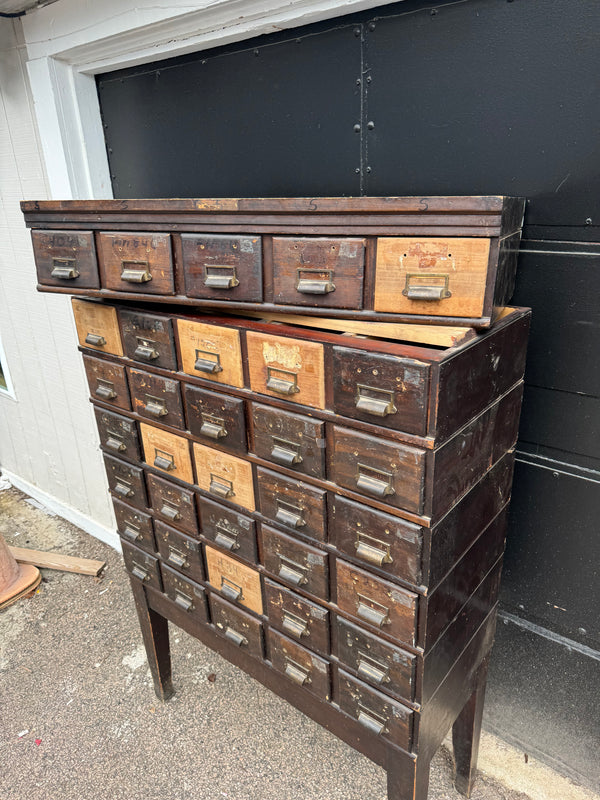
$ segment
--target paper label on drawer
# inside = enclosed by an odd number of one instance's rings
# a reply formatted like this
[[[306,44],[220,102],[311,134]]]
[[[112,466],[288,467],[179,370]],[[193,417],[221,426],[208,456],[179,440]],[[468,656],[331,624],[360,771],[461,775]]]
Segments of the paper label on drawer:
[[[302,367],[302,359],[300,347],[296,345],[284,345],[278,342],[263,342],[262,347],[263,357],[266,364],[276,363],[287,369],[294,371],[299,371]]]

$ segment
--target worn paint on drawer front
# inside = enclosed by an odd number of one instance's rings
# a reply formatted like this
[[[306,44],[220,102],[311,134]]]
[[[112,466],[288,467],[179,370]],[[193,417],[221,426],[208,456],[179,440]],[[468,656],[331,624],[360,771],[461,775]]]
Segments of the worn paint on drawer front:
[[[263,608],[260,574],[255,570],[212,547],[206,546],[205,551],[208,579],[211,585],[222,593],[228,600],[241,604],[258,614],[262,614]]]
[[[194,442],[193,446],[198,486],[215,497],[243,507],[251,511],[255,511],[255,504],[252,471],[252,465],[248,462],[234,456]]]
[[[218,633],[241,649],[246,651],[256,658],[263,658],[263,642],[262,625],[259,620],[210,592],[210,605],[212,621]]]
[[[179,381],[152,374],[144,371],[130,368],[128,370],[133,410],[139,415],[159,422],[170,427],[185,429],[185,425]]]
[[[72,298],[72,306],[80,346],[118,356],[123,356],[123,350],[116,308],[78,299]]]
[[[147,474],[147,481],[151,504],[155,517],[164,521],[168,524],[183,530],[193,535],[198,534],[198,526],[196,513],[194,492],[178,486],[167,480],[152,474]]]
[[[99,434],[102,447],[118,456],[134,460],[138,460],[141,454],[140,445],[136,422],[128,418],[115,413],[96,407],[94,410]]]
[[[39,284],[77,289],[82,288],[98,288],[100,284],[93,233],[91,231],[31,230],[34,255]]]
[[[239,387],[244,386],[239,330],[182,319],[178,319],[177,323],[182,370],[190,375],[223,384]]]
[[[266,609],[270,624],[313,650],[324,655],[329,655],[330,639],[329,623],[330,613],[328,609],[304,598],[280,584],[265,578],[264,582]]]
[[[136,361],[173,371],[177,371],[177,364],[172,324],[171,320],[167,317],[160,315],[123,309],[120,309],[119,314],[124,349],[127,356]]]
[[[253,403],[252,414],[254,453],[259,457],[303,474],[319,478],[325,478],[325,423],[305,416]]]
[[[213,501],[200,496],[199,504],[202,532],[203,536],[224,550],[229,551],[240,559],[255,563],[257,558],[256,529],[256,522],[248,517]]]
[[[166,295],[173,295],[175,290],[170,235],[162,233],[139,233],[103,232],[98,235],[98,254],[103,287],[111,290]]]
[[[113,497],[113,504],[119,535],[124,539],[137,546],[152,552],[156,551],[156,545],[154,536],[152,519],[150,515],[134,508],[120,501]]]
[[[297,531],[306,536],[322,541],[326,540],[326,492],[321,489],[257,466],[257,473],[260,509],[260,513],[291,531]]]
[[[262,246],[261,237],[255,236],[182,234],[181,239],[186,291],[187,296],[201,298],[250,302],[262,302]]]
[[[92,398],[125,410],[131,410],[130,397],[125,367],[102,359],[92,357],[84,354],[83,360],[90,391]]]
[[[246,426],[243,400],[187,384],[183,384],[188,429],[194,436],[209,445],[215,443],[227,450],[241,455],[247,453]]]
[[[277,531],[264,524],[261,526],[262,556],[262,562],[267,570],[284,584],[297,588],[314,595],[327,601],[329,596],[328,581],[328,560],[327,553]]]
[[[152,587],[161,590],[162,586],[161,578],[159,568],[159,562],[157,558],[127,542],[122,541],[122,546],[123,556],[126,568],[131,575],[144,584]]]
[[[122,461],[109,455],[104,455],[105,467],[110,490],[114,496],[130,504],[142,509],[147,508],[147,498],[144,475],[142,468]]]
[[[166,473],[170,476],[184,481],[190,484],[194,483],[190,453],[190,443],[187,439],[140,422],[140,430],[144,451],[144,456],[146,463]]]
[[[272,629],[268,629],[268,633],[270,662],[275,669],[283,674],[295,684],[303,687],[323,700],[329,700],[331,691],[330,682],[330,667],[329,662]]]
[[[207,622],[208,620],[206,591],[203,587],[184,577],[163,563],[161,563],[161,570],[164,588],[164,593],[179,607],[195,618],[203,622]]]
[[[179,572],[196,581],[204,581],[204,571],[199,541],[167,525],[163,522],[156,520],[155,525],[156,542],[162,561]]]

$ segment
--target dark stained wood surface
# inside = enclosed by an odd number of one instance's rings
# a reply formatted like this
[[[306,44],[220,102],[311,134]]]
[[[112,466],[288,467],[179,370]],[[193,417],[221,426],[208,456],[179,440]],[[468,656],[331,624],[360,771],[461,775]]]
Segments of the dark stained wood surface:
[[[91,396],[100,401],[125,410],[131,410],[130,395],[126,372],[124,366],[84,354],[83,360]]]
[[[128,373],[130,391],[133,411],[141,416],[153,421],[157,421],[174,428],[185,429],[185,422],[179,381],[137,369],[129,368]]]

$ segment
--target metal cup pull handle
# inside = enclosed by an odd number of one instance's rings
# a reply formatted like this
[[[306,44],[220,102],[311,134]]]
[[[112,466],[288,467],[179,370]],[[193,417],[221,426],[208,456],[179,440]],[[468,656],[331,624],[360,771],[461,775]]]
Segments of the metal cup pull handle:
[[[181,514],[178,508],[163,501],[163,505],[160,510],[160,514],[168,518],[169,520],[174,521],[181,519]]]
[[[309,630],[307,621],[289,612],[285,611],[283,612],[282,627],[286,632],[298,638],[309,635]]]
[[[53,257],[52,262],[53,268],[51,272],[51,276],[62,280],[71,280],[79,277],[79,273],[76,267],[76,260],[73,258],[61,258]]]
[[[397,409],[394,404],[394,394],[392,390],[385,390],[360,384],[357,384],[357,391],[355,403],[355,407],[359,410],[375,416],[382,417],[396,413]]]
[[[289,371],[271,367],[267,367],[267,376],[266,387],[270,390],[279,394],[288,396],[299,392],[298,383],[298,377],[296,373]]]
[[[227,436],[224,419],[201,412],[202,424],[199,432],[211,439],[216,440]]]
[[[272,435],[273,446],[271,452],[271,456],[272,460],[279,464],[290,467],[300,464],[303,460],[299,452],[300,445]]]
[[[159,450],[158,448],[155,448],[155,456],[153,464],[156,468],[167,471],[172,471],[176,469],[176,466],[174,460],[174,456],[166,451]]]
[[[152,276],[149,270],[149,266],[148,261],[123,260],[121,263],[121,279],[126,282],[135,283],[143,283],[151,280]]]
[[[357,615],[370,624],[380,628],[387,624],[390,624],[389,615],[389,609],[382,605],[368,599],[359,596],[357,607]]]
[[[276,498],[276,508],[275,519],[282,524],[295,529],[306,526],[306,522],[303,516],[303,509],[286,502],[277,497]]]
[[[205,276],[204,285],[210,288],[221,289],[232,289],[239,285],[239,280],[237,279],[236,266],[205,265]]]
[[[88,332],[85,338],[85,343],[94,346],[98,347],[102,347],[106,345],[106,341],[105,337],[101,335]]]
[[[299,268],[297,274],[296,290],[301,293],[309,294],[324,295],[335,291],[335,285],[333,281],[334,270],[326,270]]]
[[[129,522],[127,522],[124,527],[122,534],[123,536],[133,542],[138,541],[141,537],[141,533],[140,529]]]
[[[390,545],[386,543],[368,536],[359,532],[355,543],[356,555],[361,558],[377,566],[392,563],[393,560],[390,554]]]
[[[144,411],[152,417],[159,418],[167,415],[168,411],[166,401],[162,398],[155,397],[147,394],[146,397],[146,401],[144,407]]]
[[[375,734],[379,735],[386,730],[385,724],[385,720],[380,719],[371,712],[368,712],[361,708],[360,707],[357,717],[358,722]]]
[[[364,654],[360,653],[359,656],[360,659],[357,670],[358,674],[367,681],[380,685],[383,683],[389,683],[389,669],[386,667],[370,660]]]
[[[231,551],[237,550],[241,547],[238,541],[238,534],[217,525],[217,534],[214,539],[215,543],[224,548]]]
[[[301,686],[311,682],[309,671],[301,667],[301,666],[286,658],[285,675],[295,683]]]
[[[243,594],[242,587],[236,584],[223,576],[221,576],[221,591],[224,596],[231,601],[236,602],[243,600]]]
[[[158,359],[160,354],[156,346],[156,343],[151,340],[144,339],[140,337],[137,337],[137,346],[134,352],[134,358],[136,358],[145,361],[152,361]]]
[[[169,552],[167,560],[168,562],[173,564],[181,569],[189,567],[189,562],[187,558],[186,554],[175,548],[169,545]]]
[[[94,391],[95,395],[100,398],[106,400],[111,400],[117,398],[117,393],[114,388],[114,384],[111,382],[98,379],[96,388]]]
[[[225,630],[224,634],[226,638],[233,642],[237,646],[248,646],[248,639],[237,631],[228,626]]]
[[[193,599],[177,590],[175,594],[175,598],[174,602],[185,611],[187,612],[193,609]]]
[[[115,493],[120,496],[125,498],[130,497],[134,495],[134,491],[130,484],[124,481],[117,480],[114,490]]]
[[[357,468],[357,472],[356,483],[358,488],[367,493],[379,497],[384,497],[395,493],[393,485],[393,474],[372,468],[366,465],[358,463]]]
[[[438,301],[452,296],[452,292],[448,290],[449,282],[449,274],[433,274],[407,273],[405,285],[402,294],[412,300],[431,301]],[[417,278],[417,282],[413,281]]]
[[[150,577],[149,573],[145,567],[141,565],[134,561],[132,563],[131,574],[143,582],[147,581]]]
[[[220,354],[197,349],[195,351],[196,360],[194,366],[195,370],[208,374],[216,374],[223,371],[220,360]]]
[[[292,585],[299,586],[308,583],[307,571],[306,567],[280,555],[279,558],[279,566],[278,575],[282,580],[292,584]]]
[[[122,436],[113,432],[107,431],[107,437],[105,443],[106,447],[116,452],[123,452],[127,450],[127,446]]]
[[[235,496],[235,494],[232,481],[221,477],[211,473],[210,476],[209,492],[212,494],[225,499]]]

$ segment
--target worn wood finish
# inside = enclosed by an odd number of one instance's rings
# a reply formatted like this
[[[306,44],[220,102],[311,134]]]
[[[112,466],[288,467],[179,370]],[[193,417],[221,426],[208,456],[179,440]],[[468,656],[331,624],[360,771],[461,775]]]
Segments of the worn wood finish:
[[[137,369],[129,368],[128,372],[132,406],[134,412],[145,418],[156,421],[174,428],[185,429],[185,422],[179,381],[167,378]]]
[[[79,300],[72,298],[72,307],[79,340],[81,347],[119,356],[123,356],[123,350],[116,308]]]
[[[185,278],[186,293],[189,297],[256,302],[262,301],[262,242],[259,236],[239,236],[182,234],[181,239],[183,267]]]
[[[131,410],[131,403],[129,389],[125,367],[108,361],[83,354],[83,361],[90,391],[92,398],[125,410]]]
[[[325,479],[325,423],[302,415],[274,409],[268,406],[252,403],[251,409],[253,452],[259,457],[303,474]]]
[[[151,515],[130,506],[113,497],[113,504],[117,526],[118,533],[124,539],[138,546],[151,552],[156,551],[156,544],[154,536],[153,522]]]
[[[155,529],[157,548],[163,563],[185,575],[194,581],[203,581],[205,577],[200,544],[197,540],[167,525],[163,522],[156,520]]]
[[[142,468],[127,463],[111,456],[104,454],[104,460],[109,488],[114,497],[122,500],[144,511],[148,505],[144,475]]]
[[[134,292],[153,295],[171,295],[175,293],[170,234],[141,232],[133,233],[113,232],[99,233],[97,238],[98,246],[98,258],[103,285],[112,290]]]
[[[46,569],[51,569],[87,575],[98,576],[106,566],[106,562],[97,560],[71,556],[65,554],[12,546],[8,546],[8,550],[11,556],[20,564],[28,565]],[[29,584],[27,591],[31,592],[39,584],[39,580],[33,585]],[[9,604],[12,599],[18,599],[13,596],[7,602],[3,603],[3,607]],[[15,587],[9,584],[11,591]]]
[[[268,635],[270,660],[273,667],[293,682],[301,686],[321,699],[327,701],[331,698],[331,686],[330,665],[328,661],[320,657],[293,641],[273,629],[268,629]]]
[[[126,309],[119,309],[119,318],[123,340],[123,346],[127,357],[136,361],[156,367],[176,371],[177,363],[172,325],[171,321],[166,316]]]
[[[255,658],[260,659],[263,655],[263,632],[261,622],[241,609],[234,606],[215,594],[209,593],[209,600],[212,620],[216,631],[226,639]]]
[[[296,532],[320,541],[325,541],[326,491],[295,480],[286,478],[279,474],[261,467],[256,467],[260,510],[261,514],[277,523],[287,530]]]
[[[163,702],[169,699],[173,694],[173,689],[171,677],[171,665],[169,635],[167,618],[149,606],[145,588],[139,581],[130,575],[130,582],[150,670],[156,695]]]
[[[61,286],[71,288],[96,288],[100,286],[93,231],[31,230],[33,250],[39,283],[48,286]]]
[[[260,573],[246,565],[212,547],[205,546],[205,556],[209,583],[229,600],[240,604],[258,614],[262,614],[263,608]]]
[[[140,431],[143,444],[144,456],[146,463],[164,472],[170,476],[190,484],[194,483],[189,443],[187,439],[170,433],[145,423],[140,423]]]
[[[122,541],[122,549],[125,566],[131,576],[142,583],[153,587],[162,591],[162,584],[158,559],[152,555],[142,550],[127,542]]]
[[[261,527],[261,545],[262,559],[265,569],[285,585],[302,590],[325,600],[329,599],[328,570],[328,562],[327,553],[290,537],[264,524]]]
[[[198,486],[217,499],[225,500],[251,511],[255,511],[255,503],[252,468],[250,463],[239,458],[194,442],[193,448]]]
[[[324,607],[306,599],[278,583],[265,578],[264,582],[265,598],[265,610],[271,625],[300,642],[305,646],[323,655],[328,655],[330,648],[330,637],[329,626],[330,612]]]
[[[161,562],[161,572],[165,595],[187,614],[200,621],[208,622],[207,598],[205,588],[183,577],[180,573]]]
[[[202,527],[202,535],[208,540],[224,550],[232,553],[238,558],[253,563],[257,563],[256,524],[253,519],[201,496],[198,501]]]
[[[95,414],[101,445],[106,451],[130,460],[138,460],[141,455],[140,442],[136,423],[127,417],[96,407]]]
[[[187,424],[189,430],[193,436],[210,446],[216,445],[237,455],[244,455],[247,451],[246,420],[243,400],[188,384],[183,384],[183,391],[185,403]]]
[[[178,318],[177,323],[182,371],[188,374],[218,383],[239,387],[244,386],[240,339],[239,332],[232,328],[211,325]]]

